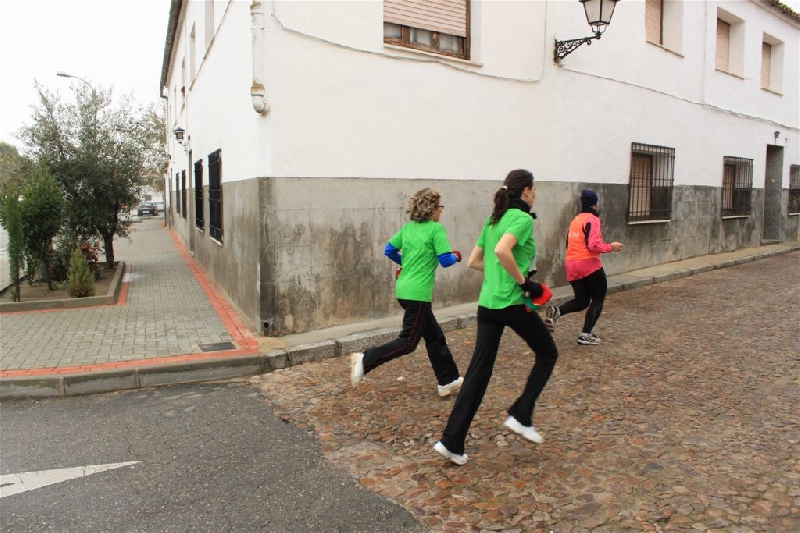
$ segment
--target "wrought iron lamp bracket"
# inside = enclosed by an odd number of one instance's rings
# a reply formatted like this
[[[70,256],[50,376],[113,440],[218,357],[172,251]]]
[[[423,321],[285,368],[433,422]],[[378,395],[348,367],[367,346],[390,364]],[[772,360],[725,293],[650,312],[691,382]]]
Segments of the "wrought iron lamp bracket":
[[[554,39],[554,62],[557,63],[583,44],[591,45],[592,40],[599,39],[601,38],[601,32],[597,31],[593,36],[577,39],[573,39],[561,41]]]

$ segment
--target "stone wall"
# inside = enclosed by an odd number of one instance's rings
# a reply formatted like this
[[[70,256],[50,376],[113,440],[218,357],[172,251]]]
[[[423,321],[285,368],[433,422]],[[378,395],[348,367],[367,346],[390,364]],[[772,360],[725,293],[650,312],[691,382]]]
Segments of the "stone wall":
[[[187,219],[173,216],[174,229],[195,258],[241,313],[252,330],[268,335],[284,335],[395,315],[400,312],[394,296],[394,265],[382,253],[387,240],[408,220],[404,210],[405,198],[427,185],[440,191],[445,208],[441,219],[453,248],[468,256],[491,209],[493,196],[502,182],[498,180],[475,181],[318,178],[263,178],[223,184],[223,242],[212,241],[208,234],[208,191],[204,189],[205,221],[203,229],[194,228],[194,201],[187,201]],[[625,251],[602,256],[607,273],[615,274],[682,259],[760,245],[764,190],[754,189],[751,217],[721,218],[721,190],[712,187],[679,186],[674,189],[671,222],[626,224],[627,185],[537,182],[536,221],[538,279],[553,286],[567,285],[564,266],[566,228],[580,208],[578,197],[582,188],[591,187],[599,193],[604,239],[626,243]],[[483,277],[462,263],[438,272],[433,307],[438,308],[476,301]],[[781,241],[798,239],[800,217],[785,215],[789,192],[784,190]]]
[[[226,266],[211,269],[225,278],[234,275],[247,281],[226,279],[220,283],[243,310],[265,335],[285,335],[394,315],[399,311],[394,295],[394,265],[382,253],[387,240],[408,220],[403,208],[405,197],[428,185],[440,191],[445,207],[441,220],[447,230],[451,245],[467,256],[472,249],[484,221],[491,211],[493,194],[501,184],[500,180],[473,181],[298,178],[264,178],[257,180],[260,213],[243,211],[235,217],[248,219],[247,230],[231,244],[235,255],[254,260],[246,245],[259,250],[259,280],[260,306],[257,316],[252,309],[252,272],[242,270],[236,261],[217,259]],[[613,274],[692,257],[760,245],[763,190],[754,189],[751,217],[721,219],[720,189],[696,186],[678,186],[674,191],[671,222],[626,224],[627,185],[569,183],[537,183],[536,222],[538,279],[556,287],[567,284],[563,265],[566,227],[579,209],[579,193],[585,186],[595,189],[599,196],[605,241],[621,241],[627,245],[623,253],[603,255],[606,272]],[[462,264],[438,271],[434,308],[476,301],[482,277]],[[255,181],[235,185],[244,189],[239,200],[252,205],[250,194],[256,195]],[[797,239],[797,221],[788,221],[782,241]],[[259,219],[258,239],[252,221]],[[230,232],[226,230],[226,248]]]

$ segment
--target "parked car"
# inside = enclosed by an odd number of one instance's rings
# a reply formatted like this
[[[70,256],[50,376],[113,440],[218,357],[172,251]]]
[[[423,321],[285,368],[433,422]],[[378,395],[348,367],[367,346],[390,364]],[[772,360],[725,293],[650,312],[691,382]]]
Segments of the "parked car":
[[[157,207],[157,212],[162,214],[165,210],[165,203],[162,201],[156,201],[152,203]]]
[[[154,216],[158,214],[158,210],[156,205],[152,202],[141,202],[137,208],[137,212],[138,216],[142,216],[142,215],[146,214]]]

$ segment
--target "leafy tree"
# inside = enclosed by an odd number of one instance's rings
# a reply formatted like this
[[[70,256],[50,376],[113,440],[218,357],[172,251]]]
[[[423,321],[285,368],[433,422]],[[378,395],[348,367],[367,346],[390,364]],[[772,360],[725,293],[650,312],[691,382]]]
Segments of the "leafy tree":
[[[144,174],[150,188],[161,192],[165,192],[165,183],[164,176],[167,172],[169,160],[165,149],[167,140],[166,135],[166,119],[162,108],[152,104],[145,109],[144,118],[147,123],[145,141],[150,148],[146,153],[145,172]]]
[[[155,107],[143,108],[127,98],[114,106],[111,90],[97,89],[82,85],[72,87],[75,103],[63,103],[59,97],[37,83],[39,102],[33,112],[31,124],[22,127],[20,135],[31,157],[43,163],[60,184],[64,193],[66,224],[79,243],[98,235],[102,238],[108,267],[114,266],[114,236],[128,236],[132,222],[130,218],[121,216],[122,208],[136,204],[147,179],[148,172],[162,169],[166,157],[163,142],[157,142],[164,137],[163,123],[153,119]]]
[[[19,190],[14,182],[4,184],[0,196],[0,223],[8,233],[8,251],[12,300],[16,302],[21,301],[20,286],[20,272],[24,262],[24,246],[25,248]]]
[[[26,178],[21,205],[22,224],[27,256],[31,258],[31,264],[40,265],[44,279],[50,289],[54,290],[53,282],[50,277],[49,252],[52,248],[53,239],[58,233],[61,227],[61,220],[63,200],[62,193],[59,185],[53,177],[45,169],[41,168],[37,172],[29,174]]]
[[[94,275],[91,271],[88,263],[84,254],[80,248],[76,248],[72,253],[67,280],[67,286],[69,295],[74,298],[79,298],[91,296],[95,295]]]
[[[5,187],[10,181],[18,186],[22,186],[22,169],[28,162],[27,158],[20,156],[16,147],[8,143],[0,142],[0,188]]]

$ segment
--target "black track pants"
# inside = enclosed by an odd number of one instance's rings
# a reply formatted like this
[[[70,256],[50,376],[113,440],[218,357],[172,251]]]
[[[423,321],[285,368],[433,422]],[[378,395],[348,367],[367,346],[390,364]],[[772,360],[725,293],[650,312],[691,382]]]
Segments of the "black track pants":
[[[522,425],[531,426],[535,403],[550,377],[558,357],[558,352],[554,340],[537,313],[528,313],[523,305],[519,305],[501,309],[478,308],[478,316],[477,337],[474,352],[462,386],[442,436],[441,441],[447,449],[456,454],[463,454],[466,435],[473,419],[481,403],[491,377],[500,342],[505,326],[510,327],[535,353],[535,363],[527,379],[523,392],[508,410]],[[508,382],[500,386],[512,386]]]
[[[607,291],[607,278],[603,267],[584,278],[570,282],[574,292],[575,298],[563,304],[559,309],[562,316],[570,313],[582,311],[588,307],[585,317],[582,333],[591,333],[599,318],[602,312],[605,298]]]
[[[432,303],[419,301],[398,299],[399,304],[404,308],[403,326],[399,337],[381,346],[367,349],[364,353],[364,374],[391,360],[410,353],[415,350],[421,338],[425,340],[428,357],[437,379],[438,385],[447,385],[459,377],[458,369],[446,341],[445,335],[432,312]]]

